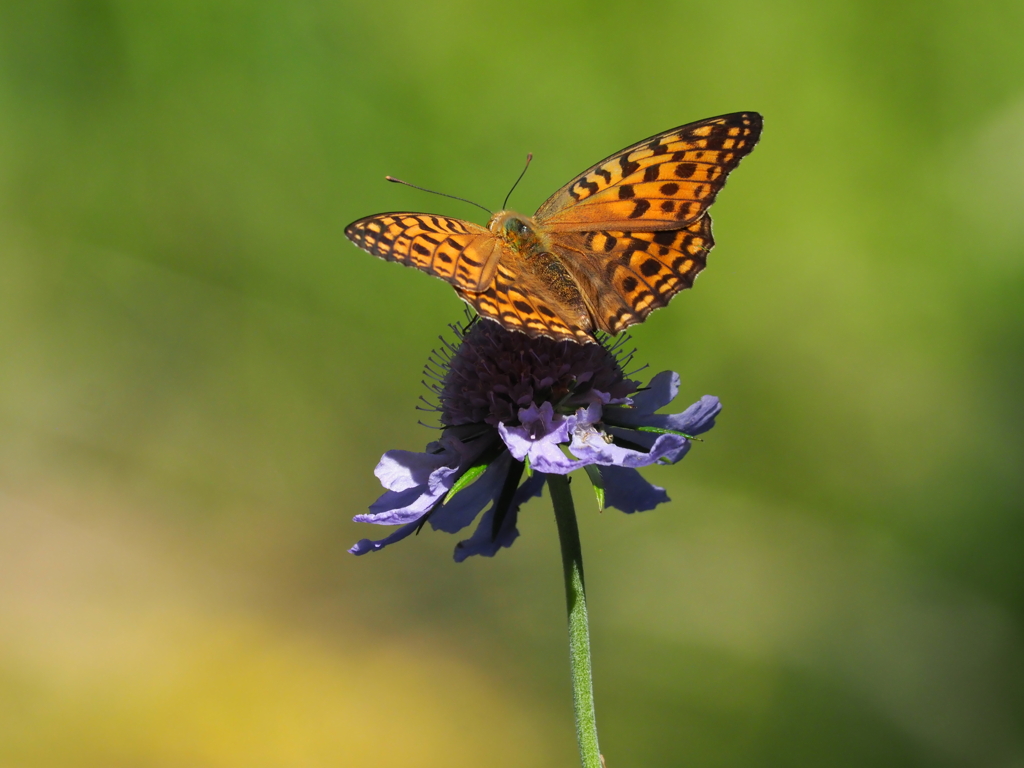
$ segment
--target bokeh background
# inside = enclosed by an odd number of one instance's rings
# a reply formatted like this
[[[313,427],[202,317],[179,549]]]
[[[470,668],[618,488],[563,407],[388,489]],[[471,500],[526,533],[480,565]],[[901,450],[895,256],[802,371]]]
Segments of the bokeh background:
[[[536,157],[512,204],[528,212],[584,167],[630,143],[683,122],[741,109],[765,113],[765,136],[713,208],[718,245],[696,287],[633,332],[639,360],[683,375],[682,404],[714,392],[726,405],[718,426],[680,465],[649,472],[674,502],[646,515],[597,514],[588,495],[578,494],[589,584],[601,744],[611,766],[1024,766],[1024,311],[1024,6],[1019,1],[881,2],[422,2],[11,0],[0,2],[0,766],[568,766],[576,764],[558,547],[547,499],[525,508],[518,543],[492,560],[452,563],[453,536],[430,532],[359,560],[344,550],[378,529],[349,522],[380,493],[371,469],[387,448],[422,449],[432,433],[416,424],[421,364],[462,305],[447,285],[360,253],[342,237],[348,221],[380,210],[428,210],[480,220],[475,208],[384,183],[386,172],[497,207],[530,150]]]

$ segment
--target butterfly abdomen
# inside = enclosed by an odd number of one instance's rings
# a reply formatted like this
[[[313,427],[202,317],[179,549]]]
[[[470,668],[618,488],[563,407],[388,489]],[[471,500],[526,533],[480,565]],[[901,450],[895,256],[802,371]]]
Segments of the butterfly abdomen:
[[[521,297],[510,302],[524,331],[550,334],[567,332],[578,340],[588,339],[593,326],[587,304],[577,281],[558,256],[552,252],[550,237],[531,218],[509,211],[501,211],[493,216],[487,228],[501,241],[509,269],[510,287]],[[499,318],[504,322],[514,323],[502,313]]]
[[[541,251],[524,259],[523,263],[524,271],[528,272],[538,278],[558,299],[563,306],[570,307],[579,313],[586,313],[586,305],[578,284],[558,257],[551,252]]]

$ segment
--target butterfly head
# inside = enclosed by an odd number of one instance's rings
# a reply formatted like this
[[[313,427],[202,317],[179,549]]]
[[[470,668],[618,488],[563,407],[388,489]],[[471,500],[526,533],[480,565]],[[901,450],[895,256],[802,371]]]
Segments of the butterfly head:
[[[488,225],[491,232],[514,250],[522,252],[528,250],[537,240],[536,226],[530,218],[511,211],[500,211],[493,216]]]

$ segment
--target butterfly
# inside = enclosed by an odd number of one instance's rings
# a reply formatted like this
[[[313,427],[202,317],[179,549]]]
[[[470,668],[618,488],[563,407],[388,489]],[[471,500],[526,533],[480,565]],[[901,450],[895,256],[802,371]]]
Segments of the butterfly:
[[[708,211],[729,174],[759,141],[763,118],[756,112],[737,112],[672,128],[621,150],[580,174],[545,201],[531,218],[506,209],[492,215],[486,227],[468,221],[431,214],[407,212],[384,213],[356,220],[344,233],[357,246],[378,257],[417,268],[451,283],[458,295],[482,316],[529,335],[589,343],[597,330],[613,334],[642,321],[655,309],[666,305],[675,294],[692,285],[714,243]]]

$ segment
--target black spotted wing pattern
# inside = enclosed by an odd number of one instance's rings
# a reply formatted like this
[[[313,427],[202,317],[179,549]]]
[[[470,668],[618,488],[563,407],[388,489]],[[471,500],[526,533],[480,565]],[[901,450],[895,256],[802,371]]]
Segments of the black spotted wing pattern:
[[[761,116],[753,112],[740,112],[699,121],[666,131],[626,148],[595,165],[564,186],[539,207],[534,218],[550,232],[593,230],[645,231],[681,228],[698,219],[715,200],[729,174],[754,147],[760,136],[763,123]]]
[[[499,242],[489,230],[476,224],[458,219],[423,213],[388,213],[362,218],[346,227],[345,234],[357,246],[376,256],[417,268],[441,278],[464,290],[481,291],[491,284],[500,254]]]

